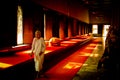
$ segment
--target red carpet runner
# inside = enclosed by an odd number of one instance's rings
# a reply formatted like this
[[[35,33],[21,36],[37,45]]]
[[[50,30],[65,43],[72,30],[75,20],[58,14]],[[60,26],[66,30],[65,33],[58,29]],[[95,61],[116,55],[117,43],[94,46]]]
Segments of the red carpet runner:
[[[96,39],[95,40],[85,46],[82,47],[78,50],[66,58],[64,59],[56,65],[50,69],[45,73],[47,76],[47,78],[41,78],[35,80],[72,80],[72,79],[84,63],[89,56],[91,56],[92,51],[94,50],[99,41],[100,40]]]

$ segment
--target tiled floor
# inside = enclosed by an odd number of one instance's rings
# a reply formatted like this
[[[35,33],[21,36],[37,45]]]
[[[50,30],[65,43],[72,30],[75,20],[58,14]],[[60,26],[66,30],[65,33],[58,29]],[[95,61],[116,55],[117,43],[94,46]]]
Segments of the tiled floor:
[[[81,69],[77,72],[76,76],[74,76],[73,80],[99,80],[99,75],[97,70],[97,66],[98,62],[102,55],[104,50],[104,42],[105,38],[104,37],[102,38],[100,37],[101,42],[97,45],[93,52],[84,64]]]

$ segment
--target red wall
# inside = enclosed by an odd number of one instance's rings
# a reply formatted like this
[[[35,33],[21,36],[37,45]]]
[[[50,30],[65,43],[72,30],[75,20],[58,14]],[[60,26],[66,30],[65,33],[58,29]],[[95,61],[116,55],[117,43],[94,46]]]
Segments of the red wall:
[[[80,5],[80,3],[79,3],[75,0],[69,1],[71,0],[32,0],[39,4],[45,7],[59,12],[69,16],[77,19],[84,22],[89,23],[89,18],[88,9]]]

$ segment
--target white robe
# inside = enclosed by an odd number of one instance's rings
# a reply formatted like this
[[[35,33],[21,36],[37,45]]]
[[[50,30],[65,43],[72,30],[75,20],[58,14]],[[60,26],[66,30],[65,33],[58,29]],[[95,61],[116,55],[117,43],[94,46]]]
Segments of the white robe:
[[[44,39],[41,37],[40,39],[34,38],[32,44],[32,51],[34,54],[35,70],[38,71],[42,70],[42,67],[44,59],[44,54],[46,47],[46,45]],[[42,52],[44,53],[40,55],[41,52]]]

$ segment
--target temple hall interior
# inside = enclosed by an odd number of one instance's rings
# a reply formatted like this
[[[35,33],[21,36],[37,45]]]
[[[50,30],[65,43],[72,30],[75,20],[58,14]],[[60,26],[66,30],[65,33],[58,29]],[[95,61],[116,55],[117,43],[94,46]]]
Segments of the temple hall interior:
[[[120,59],[119,55],[120,51],[120,13],[119,2],[116,0],[11,0],[3,0],[0,5],[1,13],[0,11],[1,16],[0,43],[0,80],[120,80],[119,74],[120,74],[119,67],[120,69],[119,59]],[[44,77],[36,77],[35,67],[34,56],[29,56],[32,51],[32,43],[35,36],[35,31],[38,30],[41,32],[41,37],[44,39],[46,48],[45,48],[43,65],[42,70]]]

